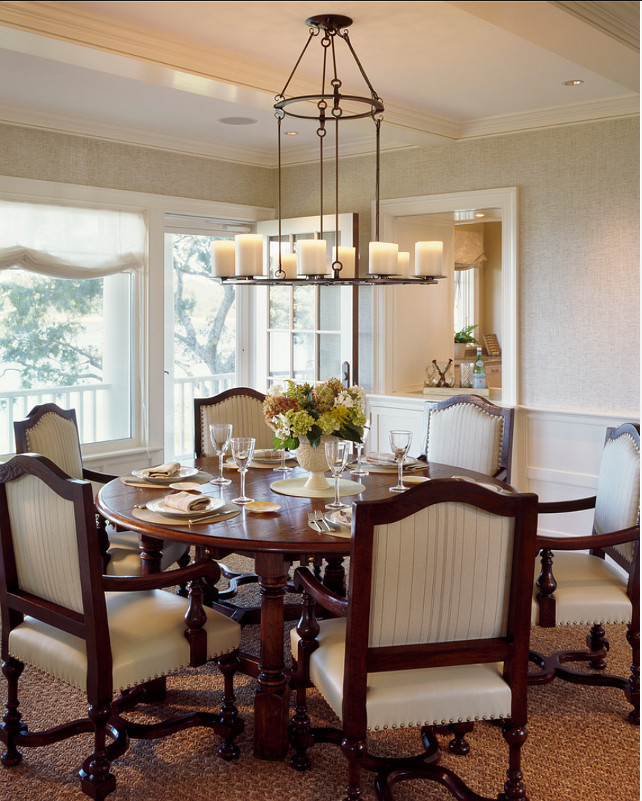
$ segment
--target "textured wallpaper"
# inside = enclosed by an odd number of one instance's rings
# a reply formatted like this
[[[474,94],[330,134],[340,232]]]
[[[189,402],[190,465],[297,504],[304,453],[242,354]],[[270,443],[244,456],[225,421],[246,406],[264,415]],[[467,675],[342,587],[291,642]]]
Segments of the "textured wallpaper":
[[[519,403],[530,406],[639,415],[640,356],[639,311],[639,120],[622,119],[394,152],[382,156],[382,199],[511,186],[519,187]],[[155,150],[0,125],[0,173],[5,175],[265,206],[276,206],[276,187],[274,171]],[[341,165],[341,211],[360,213],[360,247],[365,253],[370,235],[370,204],[374,194],[374,158],[345,159]],[[283,213],[286,218],[317,213],[317,167],[287,167],[284,183]]]
[[[639,307],[640,303],[639,210],[639,120],[622,119],[396,152],[382,155],[382,199],[512,186],[519,187],[519,357],[520,361],[519,402],[528,406],[639,415],[640,359]],[[365,157],[343,161],[341,187],[341,210],[359,212],[362,253],[370,235],[370,203],[372,199],[373,162]],[[284,202],[284,215],[314,214],[317,201],[315,168],[290,168]]]
[[[0,124],[0,175],[126,190],[155,194],[270,207],[274,204],[276,182],[273,169],[242,165],[148,148],[138,147],[77,136],[72,136]]]

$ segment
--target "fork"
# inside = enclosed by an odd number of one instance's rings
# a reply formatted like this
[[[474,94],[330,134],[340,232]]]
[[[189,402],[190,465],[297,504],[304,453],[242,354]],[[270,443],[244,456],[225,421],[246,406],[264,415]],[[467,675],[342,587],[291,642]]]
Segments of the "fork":
[[[316,512],[308,512],[308,525],[321,534],[321,529],[320,529],[318,521]]]
[[[316,509],[315,513],[315,521],[318,527],[320,532],[329,531],[331,530],[329,525],[327,523],[322,512]]]

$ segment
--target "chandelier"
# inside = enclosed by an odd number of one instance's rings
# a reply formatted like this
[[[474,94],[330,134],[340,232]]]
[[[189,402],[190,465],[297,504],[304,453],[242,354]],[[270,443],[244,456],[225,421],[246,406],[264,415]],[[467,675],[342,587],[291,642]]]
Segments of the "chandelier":
[[[433,284],[442,277],[443,242],[417,242],[415,250],[415,273],[408,275],[409,253],[399,253],[397,243],[379,242],[380,194],[380,138],[384,107],[383,102],[374,89],[352,46],[347,29],[353,22],[348,16],[324,14],[308,18],[309,36],[284,87],[276,97],[274,106],[278,135],[278,266],[273,276],[263,276],[263,237],[258,234],[240,234],[232,241],[218,241],[213,244],[214,271],[225,283],[272,285],[368,285]],[[367,118],[373,121],[375,140],[375,203],[374,240],[369,243],[369,266],[367,275],[348,278],[346,264],[355,265],[356,248],[339,247],[339,187],[340,183],[339,152],[341,126],[347,122]],[[319,148],[319,239],[299,239],[296,256],[282,253],[282,164],[281,149],[282,123],[287,117],[315,122]],[[317,93],[288,96],[287,91],[309,47],[315,41],[321,46],[321,82]],[[327,169],[327,152],[333,146],[335,241],[331,265],[327,266],[327,243],[324,237],[325,176]],[[344,43],[366,87],[367,95],[343,94],[343,83],[337,72],[339,43]],[[331,146],[325,143],[332,138]]]

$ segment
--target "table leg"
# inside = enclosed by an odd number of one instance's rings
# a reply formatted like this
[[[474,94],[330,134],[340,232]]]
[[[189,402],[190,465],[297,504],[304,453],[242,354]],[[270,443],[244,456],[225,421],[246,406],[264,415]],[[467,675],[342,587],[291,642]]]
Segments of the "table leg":
[[[344,557],[326,556],[326,565],[323,578],[323,585],[332,591],[344,597],[346,596],[345,573],[345,569],[343,563]]]
[[[256,757],[266,759],[282,759],[286,755],[288,746],[287,733],[289,718],[289,682],[284,670],[284,608],[283,601],[289,563],[280,554],[256,553],[255,558],[255,569],[258,576],[261,598],[261,639],[259,663],[258,688],[254,699],[254,753]]]
[[[139,540],[140,555],[142,564],[141,575],[148,575],[161,572],[161,564],[163,541],[157,538],[141,534]]]

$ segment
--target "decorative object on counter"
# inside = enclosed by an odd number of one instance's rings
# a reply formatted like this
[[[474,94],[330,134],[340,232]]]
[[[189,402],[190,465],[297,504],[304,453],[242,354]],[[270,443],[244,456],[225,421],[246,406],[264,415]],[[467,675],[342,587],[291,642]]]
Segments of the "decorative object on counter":
[[[461,362],[459,367],[460,369],[460,386],[463,388],[471,388],[473,385],[473,371],[475,366],[474,362]]]
[[[473,335],[474,329],[478,327],[477,324],[466,326],[460,330],[455,332],[454,337],[454,341],[455,359],[464,359],[465,357],[467,346],[470,344],[479,344]]]
[[[365,391],[357,385],[345,388],[339,379],[331,378],[324,382],[299,384],[289,379],[284,389],[281,385],[274,385],[268,393],[264,401],[264,413],[267,424],[275,433],[273,444],[275,448],[285,448],[297,451],[297,458],[302,467],[312,474],[305,486],[309,488],[320,488],[329,486],[323,474],[328,468],[325,458],[325,451],[322,438],[333,436],[343,440],[359,443],[363,441],[363,431],[366,423],[365,408]]]
[[[501,356],[501,348],[498,341],[497,335],[493,333],[489,334],[484,334],[483,336],[484,342],[488,356]]]
[[[425,370],[427,381],[425,385],[434,388],[453,387],[455,383],[455,378],[453,370],[453,360],[451,359],[441,367],[435,359],[427,366]]]
[[[478,389],[486,388],[486,369],[482,359],[482,347],[477,347],[477,355],[473,370],[473,388]]]

